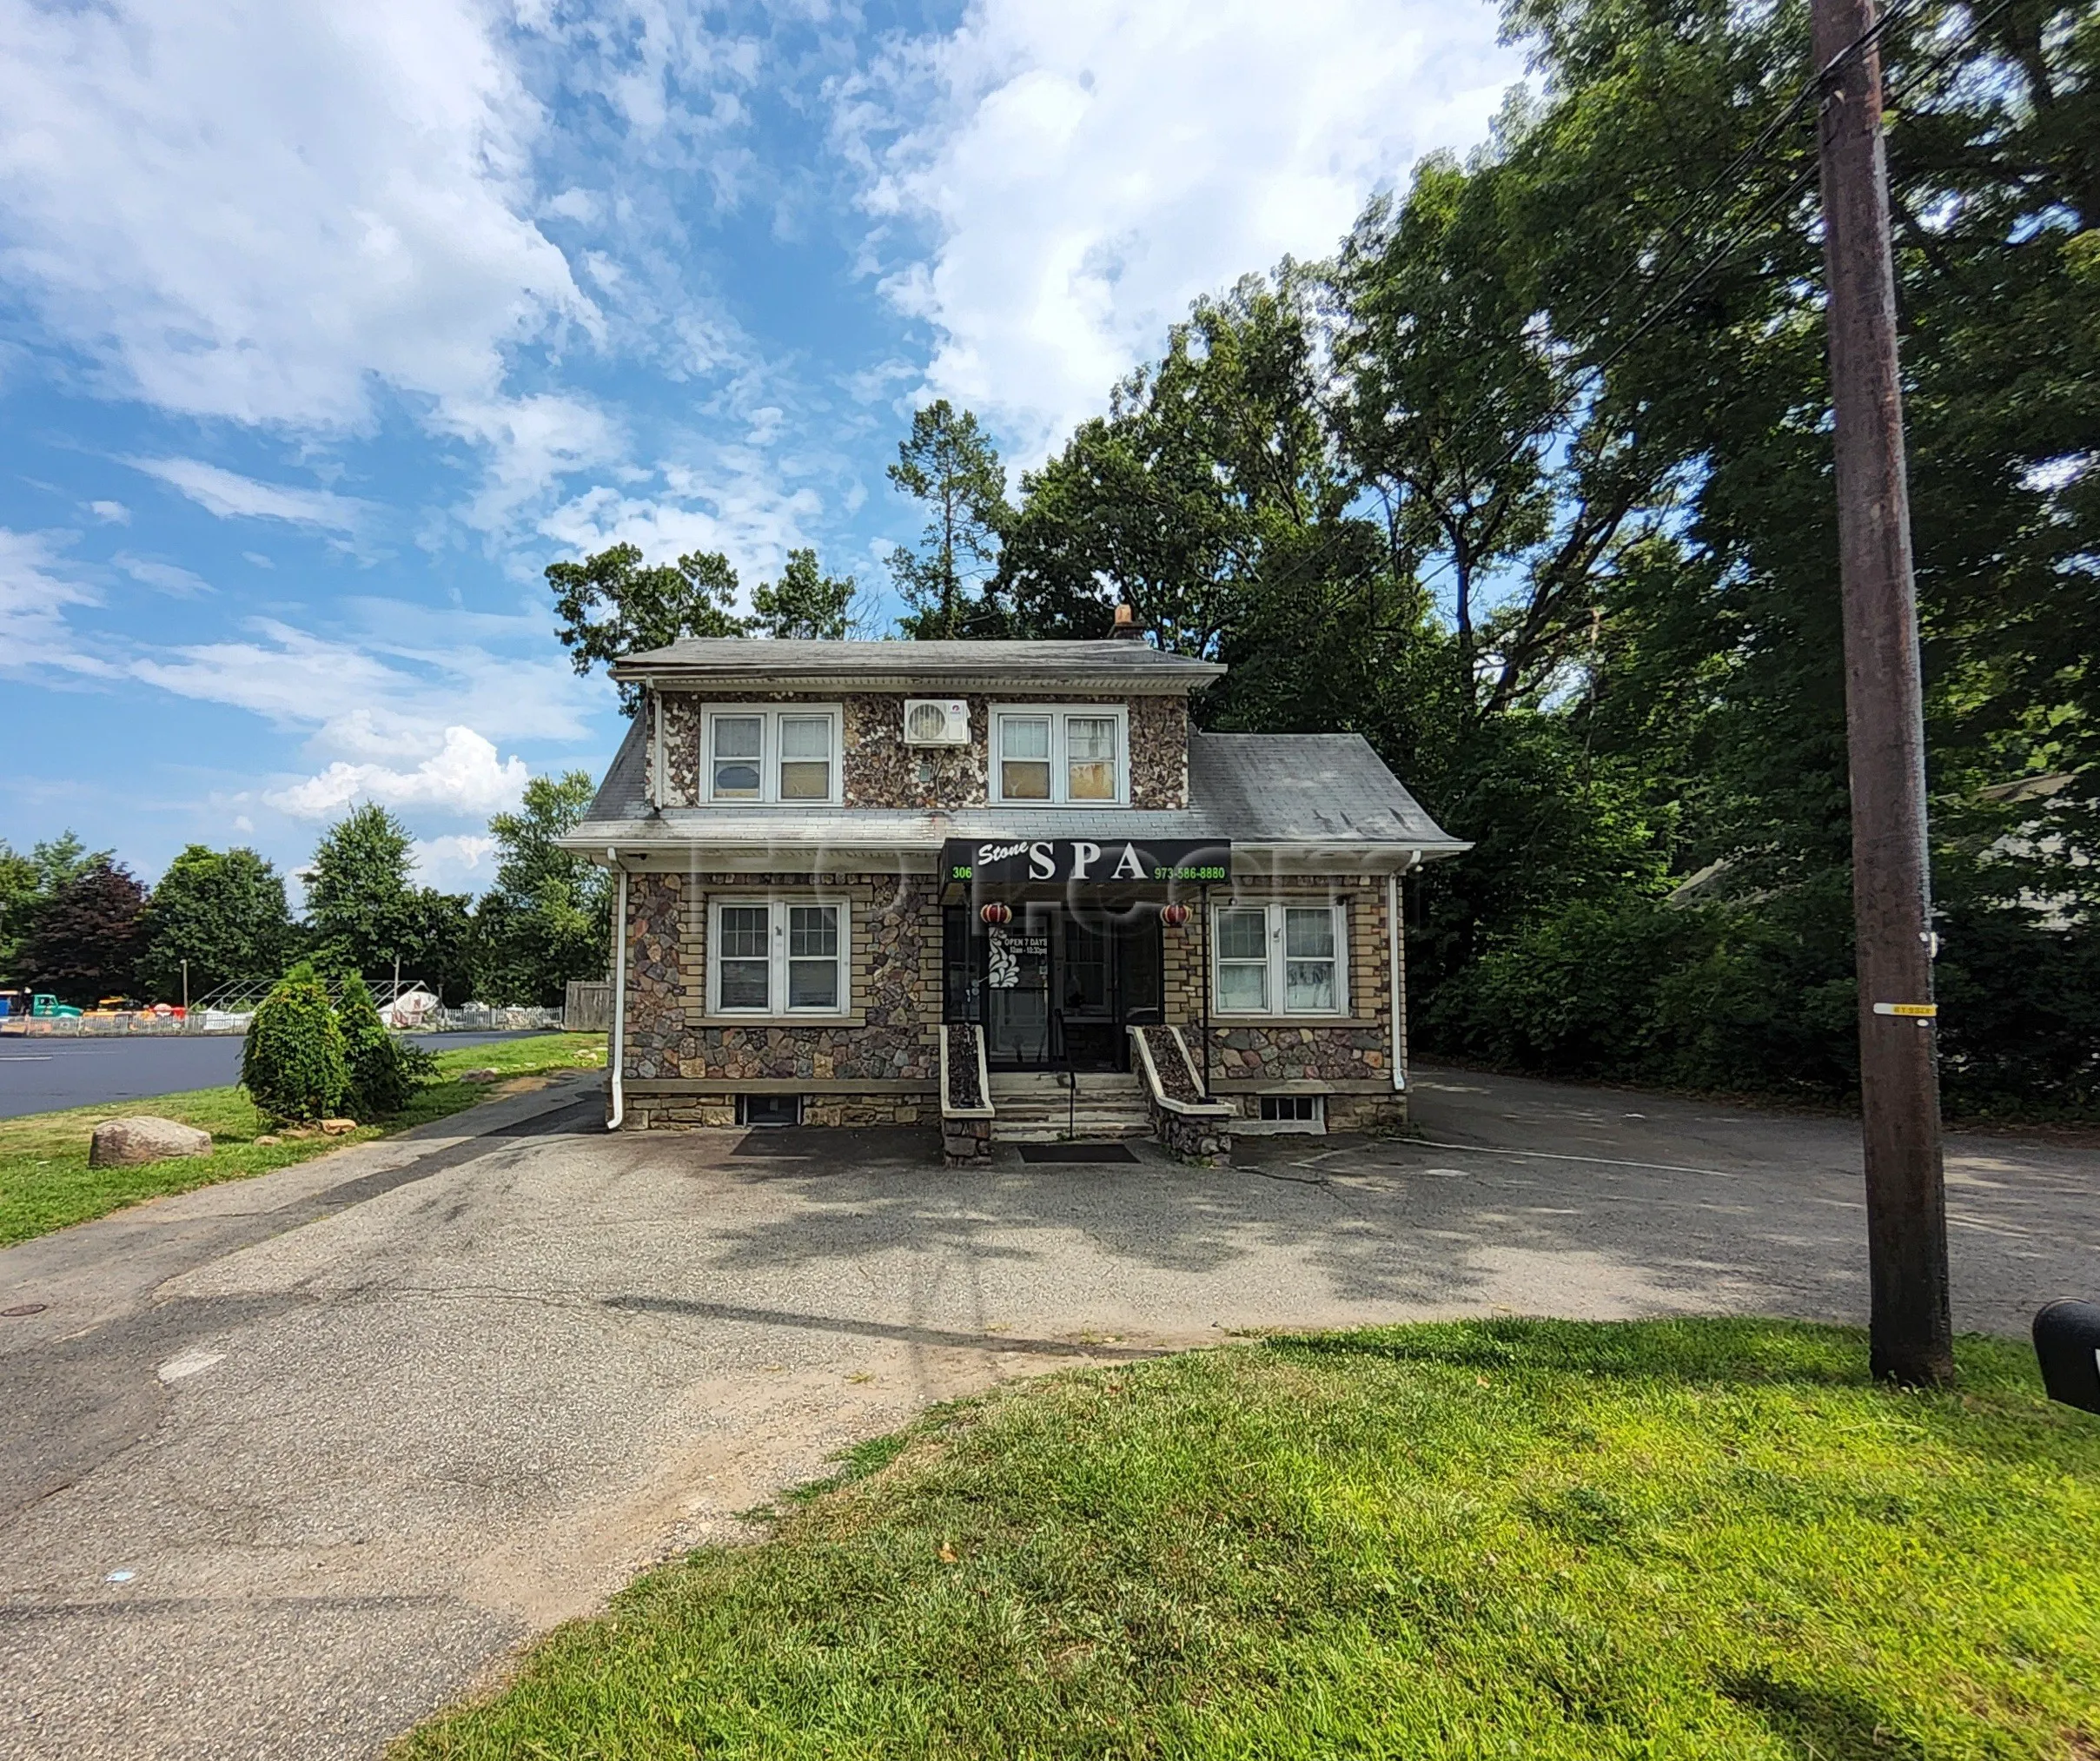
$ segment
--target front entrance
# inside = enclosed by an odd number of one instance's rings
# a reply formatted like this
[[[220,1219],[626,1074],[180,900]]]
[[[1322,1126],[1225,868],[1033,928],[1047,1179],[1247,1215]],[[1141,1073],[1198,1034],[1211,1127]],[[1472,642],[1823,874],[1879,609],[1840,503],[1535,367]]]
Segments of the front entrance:
[[[988,925],[968,906],[950,907],[944,918],[947,1018],[982,1023],[988,1063],[1001,1069],[1123,1069],[1129,1066],[1127,1025],[1159,1023],[1163,1017],[1159,907],[1148,903],[1076,909],[1064,900],[1017,900],[1004,924]]]

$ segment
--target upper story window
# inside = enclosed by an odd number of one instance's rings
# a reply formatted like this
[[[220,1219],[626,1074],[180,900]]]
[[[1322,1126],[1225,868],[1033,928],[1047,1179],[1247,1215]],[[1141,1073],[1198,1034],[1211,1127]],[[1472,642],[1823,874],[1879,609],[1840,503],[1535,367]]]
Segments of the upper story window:
[[[1011,804],[1123,804],[1129,800],[1127,713],[1121,706],[1048,707],[997,709],[992,713],[991,797],[996,803]]]
[[[840,799],[841,713],[836,707],[794,705],[781,706],[725,706],[706,711],[703,724],[703,796],[711,804],[836,804]]]

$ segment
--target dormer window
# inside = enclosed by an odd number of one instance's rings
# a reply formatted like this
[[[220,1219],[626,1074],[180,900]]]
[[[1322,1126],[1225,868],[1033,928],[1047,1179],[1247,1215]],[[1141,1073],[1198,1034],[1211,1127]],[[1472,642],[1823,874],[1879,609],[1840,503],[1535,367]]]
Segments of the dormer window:
[[[994,710],[992,716],[992,799],[1003,804],[1116,805],[1129,800],[1126,712],[1120,706],[1042,707]]]
[[[836,804],[839,799],[840,711],[798,705],[785,708],[729,706],[708,710],[704,718],[703,745],[706,799],[711,803],[802,805]]]

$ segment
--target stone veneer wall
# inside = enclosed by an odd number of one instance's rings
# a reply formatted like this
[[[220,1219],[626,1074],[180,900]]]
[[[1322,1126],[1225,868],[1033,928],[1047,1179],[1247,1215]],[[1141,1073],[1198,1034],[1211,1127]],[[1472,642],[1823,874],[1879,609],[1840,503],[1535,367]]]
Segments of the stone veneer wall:
[[[837,703],[843,709],[845,806],[927,808],[982,805],[988,800],[990,708],[994,705],[1045,701],[1041,694],[969,698],[971,739],[968,747],[910,747],[903,740],[902,693],[707,693],[666,691],[662,695],[664,759],[668,789],[664,805],[699,805],[701,714],[705,706],[729,704]],[[1187,805],[1187,705],[1180,695],[1098,698],[1128,709],[1132,804],[1139,808],[1171,809]],[[655,758],[653,729],[648,765],[653,771]]]
[[[631,876],[628,902],[629,968],[623,1076],[631,1085],[627,1116],[638,1126],[732,1123],[736,1088],[808,1090],[804,1118],[812,1123],[911,1122],[937,1116],[937,1027],[940,1015],[939,913],[931,877],[705,873]],[[706,955],[709,896],[748,896],[768,890],[841,897],[850,907],[850,1011],[838,1021],[711,1019],[706,1013]]]
[[[1385,877],[1365,876],[1319,878],[1249,876],[1212,892],[1212,904],[1332,898],[1344,904],[1348,1015],[1316,1022],[1288,1016],[1244,1017],[1211,1016],[1210,1077],[1214,1095],[1242,1102],[1247,1115],[1257,1115],[1259,1095],[1290,1092],[1324,1094],[1329,1122],[1355,1126],[1404,1120],[1405,1096],[1392,1089],[1392,1036]],[[1168,1022],[1182,1027],[1194,1061],[1202,1069],[1202,930],[1194,912],[1183,930],[1164,931]]]

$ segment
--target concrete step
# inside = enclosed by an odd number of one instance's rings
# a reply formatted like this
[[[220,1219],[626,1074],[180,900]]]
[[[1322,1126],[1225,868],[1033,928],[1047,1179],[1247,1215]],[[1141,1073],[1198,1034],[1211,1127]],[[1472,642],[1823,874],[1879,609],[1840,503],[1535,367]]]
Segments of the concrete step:
[[[992,1142],[1010,1143],[1060,1142],[1068,1136],[1063,1122],[1046,1123],[1018,1123],[994,1117]],[[1077,1140],[1100,1142],[1150,1135],[1149,1124],[1126,1125],[1116,1128],[1090,1127],[1082,1119],[1074,1135]]]

